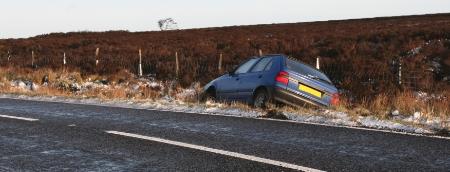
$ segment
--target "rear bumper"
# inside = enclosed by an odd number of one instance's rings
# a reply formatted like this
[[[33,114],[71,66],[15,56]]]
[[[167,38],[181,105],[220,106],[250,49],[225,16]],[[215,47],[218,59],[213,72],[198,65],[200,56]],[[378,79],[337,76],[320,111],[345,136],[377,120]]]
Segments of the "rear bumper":
[[[301,106],[304,102],[317,106],[324,107],[328,107],[328,105],[317,102],[307,98],[295,93],[282,88],[277,87],[274,91],[273,98],[277,101],[288,104],[294,106]]]

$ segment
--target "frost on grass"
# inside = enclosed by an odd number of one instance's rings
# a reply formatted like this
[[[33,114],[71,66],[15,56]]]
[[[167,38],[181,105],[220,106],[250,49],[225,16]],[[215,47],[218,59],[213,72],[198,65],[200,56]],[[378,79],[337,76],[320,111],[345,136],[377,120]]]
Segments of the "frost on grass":
[[[377,118],[374,117],[361,117],[357,120],[362,126],[370,128],[383,129],[392,129],[397,131],[401,131],[413,133],[430,134],[434,133],[433,132],[432,130],[418,127],[411,125],[407,125],[392,121],[375,119]]]
[[[249,108],[248,106],[240,104],[227,104],[208,101],[205,103],[197,103],[198,96],[201,89],[200,84],[194,83],[189,87],[184,89],[180,88],[174,88],[172,82],[160,82],[153,80],[139,80],[139,82],[132,84],[127,84],[109,85],[99,82],[91,82],[77,83],[76,88],[78,96],[73,97],[43,96],[29,96],[17,94],[1,94],[0,98],[16,98],[30,100],[60,102],[95,105],[156,110],[173,111],[191,113],[201,113],[213,115],[221,115],[252,118],[268,117],[273,119],[265,111]],[[391,112],[393,119],[379,119],[374,116],[351,116],[346,113],[333,110],[310,110],[306,111],[277,109],[276,114],[280,113],[283,118],[296,122],[321,124],[341,126],[363,127],[414,133],[431,134],[446,127],[440,118],[426,118],[419,112],[409,115],[402,114],[398,111]],[[118,88],[121,88],[137,95],[145,88],[155,90],[159,97],[148,99],[136,99],[133,97],[125,99],[114,99],[88,98],[82,95],[83,92],[87,92],[94,89],[102,91],[110,91]],[[15,81],[10,83],[11,87],[16,87],[20,89],[31,91],[35,88],[39,88],[39,85],[29,84],[22,81]],[[419,92],[417,96],[425,99],[431,96]]]
[[[264,111],[249,108],[235,107],[234,105],[212,102],[209,101],[204,104],[188,103],[170,98],[162,98],[158,100],[150,101],[115,100],[110,100],[106,101],[96,98],[84,99],[80,99],[57,97],[42,97],[19,95],[10,95],[2,94],[0,98],[16,98],[28,100],[46,101],[72,103],[119,107],[142,109],[159,110],[192,113],[201,113],[213,115],[221,115],[241,117],[252,118],[257,118],[266,114]],[[437,118],[435,121],[424,121],[425,127],[421,127],[413,125],[408,125],[398,122],[390,120],[382,120],[372,116],[363,117],[361,116],[356,119],[351,118],[347,113],[328,110],[319,110],[313,113],[305,113],[281,112],[291,121],[332,125],[341,126],[364,127],[370,128],[390,130],[413,133],[432,134],[436,128],[441,128],[437,126],[440,122]],[[413,116],[402,119],[406,121],[415,120]]]
[[[430,126],[425,128],[417,126],[404,124],[391,120],[385,120],[379,119],[373,116],[359,116],[355,119],[350,117],[347,113],[329,110],[319,110],[312,113],[303,114],[288,112],[284,113],[289,119],[294,121],[312,123],[342,126],[361,127],[377,129],[388,130],[392,130],[404,132],[426,134],[432,134],[437,126]]]

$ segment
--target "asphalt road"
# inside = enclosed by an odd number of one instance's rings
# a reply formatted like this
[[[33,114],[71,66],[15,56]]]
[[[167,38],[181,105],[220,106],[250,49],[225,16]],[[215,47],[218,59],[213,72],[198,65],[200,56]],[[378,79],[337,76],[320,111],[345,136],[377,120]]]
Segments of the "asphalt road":
[[[0,99],[0,152],[0,171],[289,171],[304,170],[343,171],[450,171],[450,139],[445,139],[363,130],[277,121],[209,115],[96,106],[8,99]],[[108,133],[107,131],[123,132],[160,140],[152,140]]]

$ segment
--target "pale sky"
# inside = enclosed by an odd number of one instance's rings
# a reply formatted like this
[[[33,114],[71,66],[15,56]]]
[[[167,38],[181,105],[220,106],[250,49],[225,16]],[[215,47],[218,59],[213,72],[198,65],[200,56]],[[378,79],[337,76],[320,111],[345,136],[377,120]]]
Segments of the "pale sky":
[[[180,29],[243,25],[303,22],[373,17],[439,13],[450,13],[450,0],[165,0],[161,1],[151,0],[0,0],[0,38],[23,38],[53,32],[88,31],[126,30],[133,31],[145,31],[158,30],[157,22],[159,19],[171,17],[177,22]]]

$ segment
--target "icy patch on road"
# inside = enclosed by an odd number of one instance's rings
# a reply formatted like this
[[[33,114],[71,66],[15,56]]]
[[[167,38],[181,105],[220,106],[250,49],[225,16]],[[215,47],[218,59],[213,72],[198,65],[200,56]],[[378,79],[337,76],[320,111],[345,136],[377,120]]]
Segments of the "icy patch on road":
[[[216,103],[208,102],[206,104],[188,103],[170,98],[168,97],[153,101],[154,100],[107,100],[107,101],[96,98],[89,98],[83,99],[69,98],[53,96],[29,96],[23,95],[1,94],[0,98],[8,98],[28,100],[38,101],[57,102],[78,104],[91,105],[95,105],[117,107],[139,109],[166,111],[182,112],[189,113],[196,113],[218,115],[226,115],[244,117],[253,117],[255,118],[264,114],[262,111],[254,110],[247,110],[236,108],[231,108],[225,105],[220,103]]]
[[[164,97],[157,100],[109,100],[107,101],[95,98],[80,99],[59,97],[31,96],[20,95],[2,94],[0,98],[11,98],[28,100],[43,101],[58,102],[79,104],[94,105],[129,108],[177,112],[192,113],[240,117],[251,118],[258,118],[265,115],[266,112],[256,109],[236,107],[220,103],[206,102],[205,104],[195,103],[189,103],[168,97]],[[419,120],[416,118],[418,114],[398,120],[388,120],[378,119],[372,116],[366,116],[350,117],[347,113],[330,110],[317,110],[309,113],[297,112],[282,112],[289,120],[299,122],[322,124],[337,126],[343,126],[360,127],[387,130],[391,130],[410,133],[431,134],[435,133],[435,131],[441,129],[439,125],[440,119],[428,120],[421,122],[421,126],[418,125],[406,124],[410,121]],[[194,91],[187,91],[181,92],[182,96],[192,96]],[[399,121],[405,121],[403,123]]]

